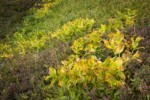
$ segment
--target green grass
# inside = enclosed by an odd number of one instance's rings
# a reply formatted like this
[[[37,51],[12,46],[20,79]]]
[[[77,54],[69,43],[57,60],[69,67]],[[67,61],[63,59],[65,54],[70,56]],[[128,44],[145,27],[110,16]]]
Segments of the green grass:
[[[94,19],[96,23],[94,26],[94,27],[98,27],[101,23],[106,24],[107,22],[110,18],[114,18],[117,14],[119,12],[124,12],[127,10],[125,9],[137,10],[136,22],[136,26],[140,27],[149,26],[150,17],[148,16],[150,15],[149,12],[150,7],[149,6],[150,2],[149,0],[145,0],[142,2],[141,2],[137,0],[125,0],[127,1],[121,0],[114,0],[110,2],[109,0],[85,0],[87,1],[82,0],[78,1],[74,0],[57,0],[58,2],[58,4],[57,4],[46,12],[44,16],[42,17],[36,18],[39,16],[35,14],[38,11],[32,9],[28,11],[28,15],[26,16],[22,22],[22,24],[18,29],[15,33],[19,33],[21,37],[17,38],[17,39],[12,36],[7,40],[11,43],[15,40],[14,43],[15,41],[15,46],[19,46],[16,43],[20,43],[23,39],[23,41],[28,41],[28,40],[32,42],[33,38],[34,40],[39,36],[37,35],[42,33],[42,36],[49,37],[48,33],[49,34],[50,34],[54,32],[58,29],[59,29],[65,24],[70,21],[72,21],[78,18],[85,18]],[[15,48],[14,45],[14,44],[11,44],[12,46],[10,47]],[[144,12],[143,14],[143,10],[144,8]],[[55,41],[53,41],[54,42],[55,45]],[[52,44],[54,44],[53,43],[49,43]]]
[[[95,19],[97,23],[96,25],[98,25],[101,23],[106,23],[109,18],[115,17],[115,16],[119,10],[120,11],[124,12],[126,8],[137,10],[138,10],[138,14],[137,18],[139,23],[141,23],[145,18],[148,22],[150,19],[150,11],[149,13],[150,7],[149,8],[150,1],[148,0],[143,0],[142,2],[138,0],[125,0],[127,1],[121,0],[82,0],[77,1],[75,0],[61,0],[63,1],[51,10],[48,13],[44,18],[33,24],[31,20],[32,29],[29,31],[35,32],[43,30],[43,31],[48,32],[55,31],[55,30],[60,28],[61,26],[69,21],[82,17],[83,18],[90,18]],[[28,26],[27,29],[29,28]]]
[[[8,34],[12,35],[16,30],[16,29],[20,30],[24,29],[26,32],[24,33],[43,31],[47,33],[48,32],[55,31],[55,30],[60,28],[61,26],[69,21],[73,20],[80,17],[85,18],[90,18],[95,19],[97,23],[96,25],[98,25],[101,23],[106,23],[108,19],[113,17],[118,13],[116,12],[120,11],[124,12],[126,8],[129,8],[134,10],[138,10],[138,15],[137,17],[138,25],[145,24],[144,26],[145,26],[149,25],[150,17],[150,11],[149,13],[150,7],[149,8],[150,1],[148,0],[141,0],[143,1],[135,0],[90,0],[78,0],[80,1],[72,0],[61,0],[63,1],[51,10],[48,13],[44,18],[38,20],[33,18],[33,14],[29,15],[28,15],[23,19],[31,21],[26,25],[23,24],[23,27],[20,27],[20,23],[19,26],[16,22],[19,20],[15,18],[22,18],[23,15],[21,14],[25,14],[24,12],[18,13],[20,12],[12,13],[15,11],[9,11],[14,15],[11,17],[6,18],[2,16],[1,15],[1,20],[7,20],[8,18],[8,21],[2,21],[8,24],[6,25],[1,24],[2,28],[0,28],[1,32],[2,35]],[[23,4],[19,4],[21,5],[19,6],[18,2],[14,0],[14,3],[12,3],[12,5],[15,4],[16,3],[17,6],[12,6],[14,10],[15,9],[22,10],[23,8],[24,7],[20,7],[21,6],[23,6]],[[7,10],[8,13],[9,9],[13,9],[10,7]],[[17,16],[21,16],[22,17],[17,17]],[[18,5],[20,8],[16,8],[18,7]]]

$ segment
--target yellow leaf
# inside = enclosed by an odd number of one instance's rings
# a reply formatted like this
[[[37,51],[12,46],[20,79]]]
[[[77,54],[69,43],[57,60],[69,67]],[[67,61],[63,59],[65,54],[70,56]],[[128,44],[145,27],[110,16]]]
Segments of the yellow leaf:
[[[115,54],[119,54],[123,52],[125,46],[122,42],[121,44],[117,45],[115,51],[114,52]]]
[[[122,57],[124,61],[125,62],[129,61],[131,58],[131,53],[127,51],[125,51],[122,55]]]
[[[64,84],[64,83],[61,79],[58,84],[58,85],[62,87]]]
[[[122,72],[124,70],[123,65],[123,60],[121,58],[117,58],[115,61],[116,66],[117,64],[117,69],[121,70]]]
[[[109,41],[112,47],[114,48],[116,45],[115,46],[115,41],[112,37]]]
[[[106,31],[106,27],[107,29],[106,25],[102,24],[101,23],[101,27],[99,31],[102,33],[105,33]]]
[[[59,75],[61,75],[65,73],[65,69],[66,68],[62,67],[58,70]]]
[[[109,43],[107,40],[103,40],[104,44],[107,48],[112,50],[113,48]]]
[[[126,78],[125,74],[123,72],[119,72],[117,73],[119,77],[123,80],[127,79]]]
[[[140,37],[137,37],[135,40],[134,35],[132,38],[131,36],[132,45],[133,49],[136,49],[139,44],[139,42],[144,38]]]
[[[140,58],[140,53],[141,52],[137,51],[136,52],[132,57],[132,59],[137,60],[140,64],[142,62]]]
[[[143,39],[145,39],[141,37],[137,37],[135,40],[135,42],[138,42],[142,40]]]
[[[140,55],[139,51],[135,51],[137,52],[132,56],[132,59],[138,59]]]
[[[52,77],[56,77],[57,76],[56,69],[55,69],[52,67],[50,67],[49,70],[49,75]]]

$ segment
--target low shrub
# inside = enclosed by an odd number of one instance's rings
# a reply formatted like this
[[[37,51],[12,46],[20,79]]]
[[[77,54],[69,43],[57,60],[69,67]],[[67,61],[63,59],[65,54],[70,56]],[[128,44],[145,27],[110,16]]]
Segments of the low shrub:
[[[94,22],[94,20],[92,19],[84,19],[80,18],[78,19],[77,19],[71,22],[69,22],[66,24],[62,26],[62,28],[54,32],[52,35],[53,38],[57,38],[64,42],[73,42],[75,39],[80,37],[81,36],[85,35],[84,31],[85,33],[87,30],[87,32],[91,30],[93,26]]]
[[[125,81],[126,77],[124,71],[128,62],[134,60],[140,61],[138,48],[139,49],[138,45],[139,41],[143,38],[139,37],[132,37],[129,40],[124,38],[124,34],[119,30],[123,30],[123,24],[119,27],[114,28],[116,27],[112,26],[111,28],[111,23],[107,25],[109,26],[103,25],[101,25],[101,28],[95,30],[91,33],[84,36],[74,41],[73,46],[72,44],[71,48],[75,54],[70,56],[67,61],[62,61],[62,65],[57,69],[55,69],[52,67],[49,68],[49,75],[45,77],[46,82],[50,83],[45,87],[44,86],[44,91],[49,91],[47,90],[51,89],[55,92],[52,93],[50,92],[45,95],[45,99],[52,98],[51,95],[55,99],[65,99],[63,100],[69,99],[73,100],[74,99],[90,99],[103,98],[106,96],[108,96],[114,99],[119,99],[119,94],[118,90],[123,86],[125,85]],[[99,57],[101,57],[101,55],[105,55],[106,56],[102,59],[97,57],[98,48],[102,48]],[[127,26],[132,25],[126,23]],[[72,34],[68,36],[72,37]],[[128,18],[130,15],[129,13]]]

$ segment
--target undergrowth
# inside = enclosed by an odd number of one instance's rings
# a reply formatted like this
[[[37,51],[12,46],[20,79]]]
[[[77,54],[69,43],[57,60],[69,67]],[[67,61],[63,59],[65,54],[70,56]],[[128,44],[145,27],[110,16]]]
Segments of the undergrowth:
[[[44,90],[48,92],[45,96],[46,99],[51,98],[51,99],[72,100],[76,99],[77,100],[84,99],[88,100],[89,99],[96,99],[100,98],[103,99],[106,95],[106,98],[111,99],[119,99],[121,93],[119,93],[119,89],[125,85],[125,81],[126,77],[124,70],[125,70],[129,61],[132,62],[132,60],[136,60],[140,62],[141,62],[138,49],[139,49],[138,44],[141,39],[142,41],[142,37],[136,37],[132,36],[129,40],[124,38],[124,34],[121,32],[124,32],[125,27],[130,27],[134,24],[134,20],[133,19],[135,15],[135,11],[130,11],[129,9],[127,14],[121,14],[123,17],[124,15],[127,17],[119,18],[120,16],[119,14],[117,18],[111,20],[108,25],[106,25],[102,24],[100,28],[95,29],[92,33],[88,34],[85,34],[84,37],[81,37],[74,41],[71,47],[71,48],[74,53],[74,54],[69,56],[68,60],[62,61],[62,66],[60,66],[58,70],[57,70],[52,67],[49,68],[49,75],[45,77],[46,82],[50,83],[45,88],[44,86]],[[67,38],[69,37],[65,35],[67,34],[62,32],[62,35],[56,34],[58,39],[63,40],[69,39]],[[77,35],[75,35],[69,34],[70,37],[75,36]],[[50,92],[53,91],[52,93]]]
[[[4,100],[19,99],[29,99],[33,100],[38,99],[74,99],[105,99],[149,99],[150,98],[149,93],[150,93],[149,86],[149,52],[148,31],[146,35],[141,34],[135,35],[135,34],[141,31],[136,31],[139,27],[139,30],[144,27],[148,30],[150,19],[149,12],[150,8],[149,4],[150,4],[149,0],[115,0],[111,1],[101,0],[39,0],[34,6],[34,7],[27,11],[27,15],[23,18],[22,23],[17,26],[18,24],[14,22],[14,26],[7,30],[6,28],[2,29],[1,33],[11,32],[14,34],[9,34],[6,38],[0,41],[0,99]],[[145,49],[140,49],[137,45],[143,46],[144,44]],[[146,41],[142,44],[139,44],[139,40]],[[146,40],[144,40],[139,36],[143,36]]]

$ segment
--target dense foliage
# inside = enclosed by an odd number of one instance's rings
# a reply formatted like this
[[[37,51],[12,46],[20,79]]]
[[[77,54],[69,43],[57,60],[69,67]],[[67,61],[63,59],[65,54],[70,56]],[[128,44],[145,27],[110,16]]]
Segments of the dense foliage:
[[[0,34],[0,57],[0,99],[5,100],[44,100],[42,99],[51,100],[79,100],[86,99],[95,100],[99,99],[106,100],[150,100],[150,53],[150,40],[150,27],[149,29],[150,21],[150,9],[150,0],[112,0],[114,1],[106,0],[7,0],[0,0]]]
[[[55,99],[59,99],[63,100],[70,99],[70,100],[77,99],[77,100],[84,99],[94,99],[101,98],[105,95],[111,95],[111,98],[118,99],[119,99],[119,94],[117,90],[121,87],[126,84],[125,82],[126,76],[124,72],[126,68],[126,66],[129,61],[136,60],[140,61],[139,56],[138,45],[139,41],[143,38],[139,37],[133,37],[132,36],[130,40],[125,39],[124,34],[120,32],[122,31],[123,32],[124,27],[127,26],[133,25],[133,21],[132,17],[134,12],[129,10],[127,14],[121,14],[127,16],[123,19],[112,19],[112,22],[109,23],[108,26],[102,24],[100,29],[97,29],[93,31],[93,32],[89,34],[85,34],[84,37],[80,37],[79,39],[75,40],[72,46],[71,47],[75,55],[71,55],[66,61],[62,61],[62,66],[57,70],[52,67],[49,68],[49,75],[45,79],[50,82],[50,84],[46,89],[48,88],[48,90],[55,89],[52,91],[56,91],[56,95]],[[64,34],[62,30],[61,35],[57,35],[57,37],[61,39],[68,38],[68,36],[64,37],[67,32],[67,30]],[[74,35],[70,34],[71,39],[74,36],[78,35],[78,32]],[[124,22],[120,21],[124,19]],[[52,98],[51,96],[48,98]],[[113,26],[116,25],[116,27]]]

